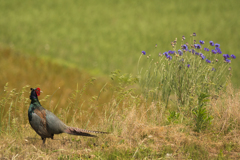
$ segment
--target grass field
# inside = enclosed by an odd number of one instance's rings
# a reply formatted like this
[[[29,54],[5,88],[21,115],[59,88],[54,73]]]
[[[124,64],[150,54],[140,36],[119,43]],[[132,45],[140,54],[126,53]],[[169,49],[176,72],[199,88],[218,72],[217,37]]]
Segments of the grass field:
[[[39,79],[40,86],[44,91],[39,98],[43,106],[54,113],[68,125],[83,128],[111,132],[107,135],[98,135],[98,138],[77,137],[64,134],[60,135],[55,135],[54,140],[48,139],[47,143],[44,147],[40,138],[33,130],[28,123],[27,112],[29,105],[29,86],[24,87],[20,86],[16,89],[11,89],[11,84],[20,83],[16,81],[10,81],[8,86],[5,86],[0,95],[0,135],[2,139],[0,146],[0,158],[5,159],[160,159],[239,159],[240,143],[238,136],[240,119],[239,100],[240,92],[235,90],[230,84],[226,91],[220,92],[219,97],[211,99],[207,106],[207,109],[212,118],[211,124],[208,125],[206,129],[199,132],[194,131],[196,120],[194,115],[189,111],[188,106],[179,107],[171,103],[167,108],[164,102],[160,100],[156,102],[146,102],[144,97],[136,91],[138,87],[129,82],[135,81],[131,77],[120,75],[112,76],[117,82],[113,83],[106,80],[97,79],[94,84],[82,85],[77,88],[70,82],[72,77],[55,75],[56,77],[49,80]],[[61,75],[69,74],[78,75],[85,75],[87,79],[81,79],[81,82],[87,82],[88,78],[86,74],[73,70],[76,74],[70,69],[39,60],[40,59],[16,55],[8,50],[1,50],[1,59],[12,66],[10,70],[15,71],[15,75],[25,75],[21,67],[29,64],[27,60],[31,60],[34,64],[26,67],[26,71],[36,78],[41,71],[30,66],[39,66],[38,62],[45,66],[49,66],[48,70],[53,76],[56,71],[60,71]],[[64,82],[68,82],[65,87],[57,90],[55,95],[53,90]],[[13,79],[5,71],[4,73],[6,78]],[[21,65],[16,63],[20,59]],[[197,99],[192,106],[196,105]],[[45,73],[43,77],[48,77]]]
[[[118,1],[105,0],[101,1],[50,1],[46,2],[38,1],[0,1],[0,64],[0,136],[2,140],[0,144],[0,159],[205,159],[240,159],[240,141],[238,137],[240,132],[239,87],[239,46],[240,34],[237,30],[240,26],[239,14],[240,2],[235,0],[192,1],[188,0],[174,1],[128,1],[124,0]],[[48,139],[46,146],[42,146],[42,142],[39,136],[33,131],[28,122],[27,112],[30,102],[29,97],[30,87],[40,87],[43,92],[39,98],[43,106],[54,113],[62,120],[71,126],[93,130],[98,130],[111,132],[107,135],[99,135],[96,139],[66,135],[56,135],[54,140]],[[221,45],[222,54],[236,55],[237,59],[231,59],[231,64],[225,63],[221,58],[216,62],[209,64],[190,53],[180,56],[176,54],[171,56],[174,58],[170,61],[163,56],[159,57],[159,53],[172,50],[171,42],[178,37],[177,48],[180,48],[181,39],[184,34],[187,41],[193,31],[197,33],[196,39],[205,41],[205,47],[211,40]],[[214,54],[210,56],[204,53],[209,58],[215,59]],[[148,54],[142,55],[143,49]],[[217,69],[213,73],[212,66]],[[162,95],[167,95],[166,101]],[[187,68],[186,63],[192,64]],[[140,70],[142,74],[136,76]],[[229,74],[232,79],[228,81]],[[183,64],[182,57],[186,60]]]
[[[69,66],[74,66],[78,68],[86,70],[95,75],[110,74],[110,72],[116,69],[120,69],[124,72],[129,73],[136,73],[136,64],[140,53],[143,49],[149,54],[158,56],[158,52],[164,52],[171,49],[170,42],[174,40],[176,37],[180,39],[183,34],[187,37],[195,31],[200,39],[204,40],[207,43],[211,40],[220,44],[223,52],[224,53],[240,55],[239,53],[240,49],[238,44],[240,36],[238,30],[240,26],[239,13],[240,2],[236,0],[222,1],[224,0],[214,0],[210,1],[204,0],[200,2],[187,0],[175,1],[159,1],[155,0],[150,2],[142,0],[136,1],[112,1],[108,0],[98,1],[67,1],[60,0],[58,1],[45,2],[39,1],[0,1],[0,14],[3,15],[0,20],[0,42],[2,46],[8,46],[23,53],[33,54]],[[236,72],[234,72],[233,83],[238,86],[238,80],[240,77],[238,70],[239,66],[236,62],[233,67]],[[153,47],[158,44],[157,50]]]
[[[197,106],[197,97],[190,106],[177,106],[172,102],[166,107],[165,101],[160,100],[152,102],[147,102],[142,94],[139,93],[139,88],[135,83],[133,77],[126,75],[122,75],[117,72],[111,75],[114,81],[104,78],[97,78],[94,82],[88,74],[72,68],[65,67],[27,55],[18,54],[10,49],[0,49],[0,64],[2,81],[0,95],[0,136],[2,139],[0,146],[0,158],[5,159],[160,159],[239,159],[240,144],[239,137],[239,97],[240,93],[230,85],[216,97],[211,98],[206,108],[212,119],[205,129],[200,132],[195,131],[196,122],[195,115],[187,108]],[[54,113],[68,125],[83,128],[95,130],[107,131],[111,133],[107,135],[99,135],[97,139],[93,138],[77,137],[64,134],[60,135],[56,135],[54,140],[48,139],[46,146],[42,146],[42,142],[39,136],[33,131],[28,122],[27,112],[29,105],[29,90],[31,86],[36,86],[41,88],[43,92],[39,98],[43,106]],[[27,82],[30,86],[24,86]],[[8,85],[4,84],[8,80]]]

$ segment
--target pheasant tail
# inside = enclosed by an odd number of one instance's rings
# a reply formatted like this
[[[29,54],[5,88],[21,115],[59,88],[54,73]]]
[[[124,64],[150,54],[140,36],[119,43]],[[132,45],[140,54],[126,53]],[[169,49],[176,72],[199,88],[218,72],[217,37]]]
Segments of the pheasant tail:
[[[67,133],[73,135],[87,136],[92,137],[98,137],[89,133],[97,133],[106,134],[109,132],[94,131],[93,131],[82,129],[72,127],[68,127],[65,131],[65,133]]]

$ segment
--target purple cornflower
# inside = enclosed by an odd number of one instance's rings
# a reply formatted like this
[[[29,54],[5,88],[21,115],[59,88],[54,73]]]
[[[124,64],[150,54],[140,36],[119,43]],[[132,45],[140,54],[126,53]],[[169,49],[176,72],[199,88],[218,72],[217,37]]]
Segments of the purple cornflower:
[[[170,60],[172,60],[172,57],[169,55],[165,56]]]
[[[195,52],[195,55],[199,55],[199,53],[197,52]]]
[[[188,69],[190,66],[190,64],[187,64]]]
[[[214,54],[216,54],[218,52],[213,49],[212,52]]]
[[[216,52],[220,54],[222,54],[222,52],[220,48],[215,48]]]
[[[201,45],[199,44],[194,44],[194,47],[198,49],[202,48],[201,47]]]
[[[195,52],[194,48],[193,50],[192,48],[192,54],[196,53]]]
[[[144,51],[141,52],[143,53],[141,54],[146,55],[146,52]]]
[[[163,55],[165,55],[167,58],[168,52],[164,52]]]
[[[227,60],[225,59],[229,58],[231,57],[227,54],[223,54],[224,59]]]
[[[224,60],[226,61],[224,62],[231,63],[231,60],[227,59]]]
[[[231,58],[236,59],[236,56],[232,54],[231,57]]]
[[[202,60],[203,60],[207,57],[202,54],[201,56]]]
[[[207,63],[211,63],[211,61],[207,59],[206,60]]]
[[[209,42],[211,46],[214,46],[214,42],[212,41]]]
[[[185,40],[185,36],[182,36],[182,40]]]
[[[183,55],[183,51],[179,49],[178,52],[178,53],[181,57]]]
[[[199,40],[200,44],[204,44],[205,42],[201,40],[200,41]]]
[[[215,47],[219,48],[220,46],[221,45],[217,43],[216,42]]]
[[[212,68],[212,71],[216,71],[216,69],[214,68]]]
[[[209,51],[209,49],[208,48],[204,48],[205,51]]]
[[[188,47],[185,43],[182,47],[183,49],[188,50]]]
[[[176,52],[174,51],[169,50],[168,53],[169,54],[174,54]]]
[[[196,33],[191,34],[194,36],[196,36]]]

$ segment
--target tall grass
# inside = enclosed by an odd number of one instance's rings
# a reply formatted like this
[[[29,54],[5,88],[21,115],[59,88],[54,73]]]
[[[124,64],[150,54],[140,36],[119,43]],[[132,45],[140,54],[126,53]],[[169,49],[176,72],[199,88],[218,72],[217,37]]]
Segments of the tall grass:
[[[171,100],[173,106],[177,107],[179,111],[185,108],[187,112],[194,115],[195,119],[195,130],[199,132],[211,123],[212,118],[206,107],[209,98],[213,98],[219,96],[220,90],[226,90],[226,87],[229,82],[231,74],[231,59],[234,63],[236,56],[234,55],[223,54],[219,44],[212,41],[206,44],[203,40],[196,38],[196,33],[193,33],[189,39],[183,36],[179,45],[177,39],[171,42],[172,50],[163,53],[159,53],[159,58],[155,59],[150,57],[152,55],[146,55],[146,51],[142,51],[142,54],[139,59],[138,68],[142,56],[147,56],[145,60],[149,61],[149,67],[145,68],[141,67],[138,72],[139,82],[146,100],[149,101],[156,102],[160,100],[166,103],[167,108]],[[178,113],[171,111],[172,116],[178,116]]]
[[[7,109],[7,112],[1,118],[1,132],[2,142],[0,145],[0,152],[1,158],[36,159],[36,158],[51,159],[91,158],[96,159],[155,159],[159,158],[182,159],[190,158],[193,159],[208,159],[220,158],[224,159],[233,158],[239,158],[238,152],[240,148],[239,141],[236,137],[239,132],[239,111],[238,107],[239,103],[239,92],[234,92],[232,87],[228,85],[227,92],[221,92],[218,99],[212,99],[207,106],[209,112],[213,118],[211,126],[207,126],[207,130],[200,133],[194,132],[194,117],[183,112],[179,112],[175,110],[178,114],[170,114],[163,101],[151,103],[146,102],[144,97],[132,88],[135,80],[128,75],[122,75],[117,73],[113,73],[115,85],[102,87],[106,90],[113,91],[111,100],[103,104],[100,110],[98,105],[94,100],[90,108],[83,110],[77,99],[81,97],[81,91],[85,92],[84,88],[76,88],[71,97],[72,101],[68,108],[63,108],[57,116],[71,126],[80,127],[90,129],[101,130],[110,132],[110,135],[99,135],[97,139],[93,138],[79,137],[62,134],[63,135],[56,135],[54,140],[48,139],[45,148],[42,144],[40,137],[35,133],[26,120],[28,115],[24,110],[30,105],[27,103],[29,96],[28,87],[24,88],[19,92],[5,90],[5,93],[17,95],[21,95],[22,99],[12,97],[8,97],[8,103],[2,103],[5,97],[1,97],[0,109]],[[85,114],[89,118],[80,122],[76,119],[81,119]],[[71,115],[72,119],[68,122],[67,115]],[[92,121],[92,114],[98,121]],[[69,112],[70,109],[74,109],[74,114]],[[40,98],[43,105],[45,98]],[[90,87],[90,83],[86,88]]]
[[[145,50],[141,56],[140,55],[138,66],[141,69],[138,69],[139,82],[142,88],[142,91],[147,99],[150,98],[153,100],[157,100],[161,97],[162,100],[168,103],[170,96],[175,95],[176,99],[174,99],[176,104],[180,106],[183,105],[189,105],[190,101],[193,97],[198,96],[202,93],[210,94],[218,94],[219,90],[225,88],[230,77],[232,68],[230,64],[232,59],[234,64],[235,55],[222,54],[223,51],[221,50],[220,45],[216,43],[215,46],[211,41],[212,47],[207,41],[206,43],[200,39],[195,36],[191,36],[190,39],[186,39],[184,35],[179,43],[176,38],[172,43],[172,49],[163,53],[158,53],[159,58],[152,57],[150,53],[146,54]],[[149,62],[148,68],[145,68],[140,65],[139,64],[142,56],[146,56],[144,60]]]

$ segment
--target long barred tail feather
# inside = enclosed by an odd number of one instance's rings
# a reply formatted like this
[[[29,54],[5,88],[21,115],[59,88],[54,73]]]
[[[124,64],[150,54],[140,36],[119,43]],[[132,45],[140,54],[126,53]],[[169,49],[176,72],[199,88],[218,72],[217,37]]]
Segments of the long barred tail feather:
[[[95,133],[108,134],[108,132],[94,131],[82,129],[72,127],[68,127],[65,131],[65,133],[67,133],[73,135],[85,136],[94,137],[98,137],[89,133]]]

